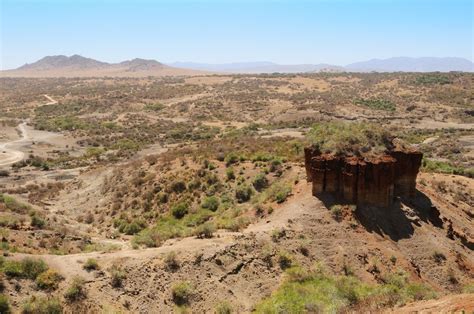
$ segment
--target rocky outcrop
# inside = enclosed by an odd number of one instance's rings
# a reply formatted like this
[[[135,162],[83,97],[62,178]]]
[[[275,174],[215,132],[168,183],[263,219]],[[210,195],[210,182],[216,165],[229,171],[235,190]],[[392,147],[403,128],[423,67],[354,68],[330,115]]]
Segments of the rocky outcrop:
[[[396,148],[388,153],[374,157],[337,156],[332,154],[323,154],[313,147],[306,147],[305,152],[305,162],[308,181],[312,182],[313,195],[318,196],[325,194],[330,194],[346,203],[361,205],[370,205],[380,207],[389,207],[393,202],[394,196],[409,198],[414,197],[416,193],[416,178],[421,164],[422,154],[418,151]]]

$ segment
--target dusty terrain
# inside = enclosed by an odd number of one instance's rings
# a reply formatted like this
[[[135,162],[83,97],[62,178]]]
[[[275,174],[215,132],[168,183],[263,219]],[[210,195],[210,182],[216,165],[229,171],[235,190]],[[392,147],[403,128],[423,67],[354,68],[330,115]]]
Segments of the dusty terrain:
[[[308,285],[320,281],[338,298],[311,305],[323,312],[350,311],[364,312],[473,311],[474,250],[474,184],[472,74],[324,74],[294,75],[204,75],[189,77],[143,78],[0,78],[0,209],[3,292],[15,310],[22,310],[33,296],[57,300],[65,312],[123,313],[216,312],[220,313],[277,312],[267,304],[287,304],[280,291],[312,291]],[[330,121],[341,123],[364,123],[382,126],[424,153],[421,171],[416,180],[416,198],[411,202],[400,202],[390,211],[346,206],[334,207],[313,196],[305,173],[303,151],[314,125]],[[62,277],[49,289],[12,267],[29,257],[42,260]],[[75,299],[68,292],[78,276],[84,279]],[[310,307],[305,312],[318,312]]]

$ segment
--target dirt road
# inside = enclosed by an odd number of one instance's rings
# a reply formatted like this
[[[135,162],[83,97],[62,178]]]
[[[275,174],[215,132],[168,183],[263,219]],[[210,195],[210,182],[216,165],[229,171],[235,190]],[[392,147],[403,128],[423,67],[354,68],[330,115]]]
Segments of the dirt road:
[[[17,140],[4,143],[0,143],[0,167],[8,166],[22,160],[24,157],[24,152],[18,150],[19,147],[29,142],[31,142],[26,129],[27,120],[18,125],[18,129],[20,133],[21,138]]]
[[[21,147],[32,143],[32,139],[30,135],[27,130],[28,119],[18,125],[17,128],[20,134],[20,139],[3,143],[0,143],[0,168],[3,167],[9,166],[19,161],[23,160],[25,153],[20,150]],[[57,101],[47,95],[42,95],[49,101],[42,105],[50,105],[57,104]]]

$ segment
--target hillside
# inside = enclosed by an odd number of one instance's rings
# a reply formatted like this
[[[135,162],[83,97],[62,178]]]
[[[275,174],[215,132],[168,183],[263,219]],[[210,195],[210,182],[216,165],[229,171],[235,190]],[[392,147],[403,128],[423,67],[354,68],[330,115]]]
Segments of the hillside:
[[[290,313],[407,312],[413,309],[427,309],[436,312],[452,309],[473,312],[474,236],[472,228],[474,213],[474,119],[471,103],[471,73],[310,73],[290,75],[207,75],[188,77],[100,78],[0,78],[0,231],[2,235],[0,266],[0,309],[8,303],[13,312],[39,313],[33,309],[46,305],[50,313]],[[160,63],[140,59],[123,62],[119,67],[139,72],[161,67]],[[93,61],[55,60],[63,67],[96,67]]]
[[[76,55],[69,57],[62,55],[56,56],[47,56],[33,63],[24,65],[16,69],[3,71],[0,72],[0,77],[136,77],[159,76],[176,76],[205,74],[207,72],[180,68],[176,68],[165,65],[155,60],[138,59],[138,58],[117,63],[107,63]]]

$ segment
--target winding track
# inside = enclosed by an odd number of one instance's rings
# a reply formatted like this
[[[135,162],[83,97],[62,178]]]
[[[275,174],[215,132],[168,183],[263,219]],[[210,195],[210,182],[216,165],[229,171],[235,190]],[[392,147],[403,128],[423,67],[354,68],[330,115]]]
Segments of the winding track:
[[[27,122],[25,121],[18,125],[18,129],[20,132],[21,138],[17,140],[4,143],[0,143],[0,167],[8,166],[17,162],[23,160],[25,153],[13,147],[21,146],[18,144],[24,144],[31,141],[27,133],[26,126]]]
[[[5,167],[20,161],[24,159],[25,153],[22,151],[18,148],[28,143],[31,143],[31,139],[28,134],[26,127],[28,120],[26,120],[18,125],[18,129],[20,133],[21,138],[10,142],[0,143],[0,167]],[[48,102],[43,105],[50,105],[55,104],[58,102],[46,94],[44,97],[48,99]]]

